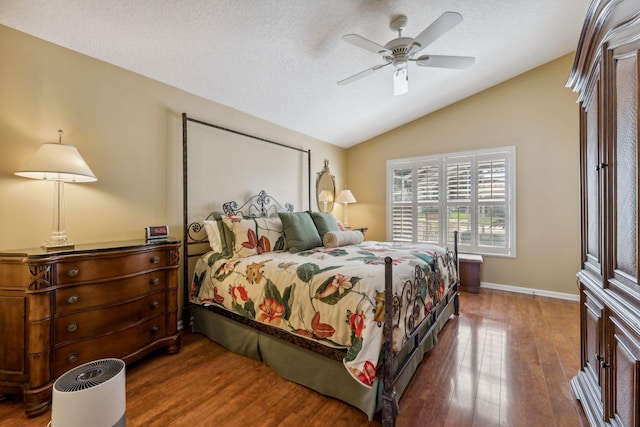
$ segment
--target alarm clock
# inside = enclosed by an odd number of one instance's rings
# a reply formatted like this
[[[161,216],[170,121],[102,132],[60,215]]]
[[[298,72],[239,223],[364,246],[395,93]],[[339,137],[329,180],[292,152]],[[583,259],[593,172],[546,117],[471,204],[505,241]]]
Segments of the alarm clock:
[[[165,224],[161,226],[151,226],[145,227],[146,241],[165,240],[168,238],[169,232],[169,228]]]

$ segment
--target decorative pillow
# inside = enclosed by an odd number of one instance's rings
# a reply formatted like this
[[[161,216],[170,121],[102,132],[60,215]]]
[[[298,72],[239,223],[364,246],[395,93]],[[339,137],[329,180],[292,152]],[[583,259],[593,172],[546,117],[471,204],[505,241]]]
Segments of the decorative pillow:
[[[279,216],[282,222],[285,237],[289,248],[289,252],[294,253],[317,247],[322,245],[322,241],[310,214],[307,212],[298,212],[294,213],[284,212],[279,212]]]
[[[233,254],[239,257],[245,257],[277,250],[283,250],[285,241],[283,234],[283,230],[282,223],[279,218],[247,218],[223,217],[222,221],[229,229],[233,237],[233,244],[232,246]]]
[[[335,218],[331,214],[327,212],[310,212],[313,221],[316,227],[320,237],[322,239],[327,232],[334,231],[339,231],[339,228]]]
[[[233,236],[229,227],[221,219],[226,216],[220,212],[213,212],[212,215],[217,223],[221,240],[222,251],[221,252],[225,258],[230,258],[233,254],[233,249],[234,245]],[[242,217],[232,217],[240,219]]]
[[[347,231],[347,229],[342,223],[342,222],[336,219],[337,224],[339,229],[339,231]]]
[[[324,236],[323,242],[325,247],[332,248],[342,246],[359,244],[363,242],[364,236],[362,232],[357,230],[350,230],[348,231],[333,231],[327,232]]]
[[[218,221],[205,220],[203,222],[203,226],[207,234],[208,240],[212,250],[218,253],[223,253],[221,232],[218,225]]]

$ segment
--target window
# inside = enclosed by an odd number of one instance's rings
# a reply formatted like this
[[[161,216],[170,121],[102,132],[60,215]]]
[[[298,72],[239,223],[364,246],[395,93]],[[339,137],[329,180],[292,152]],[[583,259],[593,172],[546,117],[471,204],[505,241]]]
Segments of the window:
[[[459,232],[459,247],[461,251],[515,257],[515,146],[492,149],[387,161],[387,219],[388,241],[425,242],[445,246],[453,246],[455,230]]]

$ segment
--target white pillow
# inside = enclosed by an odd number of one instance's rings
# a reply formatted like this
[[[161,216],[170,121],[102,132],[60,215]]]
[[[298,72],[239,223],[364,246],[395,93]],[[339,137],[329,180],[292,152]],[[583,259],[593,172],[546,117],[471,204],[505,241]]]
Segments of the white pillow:
[[[211,220],[206,220],[202,223],[207,234],[210,245],[213,251],[218,253],[222,253],[222,242],[218,225],[217,221]]]
[[[363,242],[364,236],[362,232],[358,230],[349,230],[345,231],[331,231],[326,233],[323,238],[323,243],[325,247],[332,248],[340,246],[353,245],[359,244]]]

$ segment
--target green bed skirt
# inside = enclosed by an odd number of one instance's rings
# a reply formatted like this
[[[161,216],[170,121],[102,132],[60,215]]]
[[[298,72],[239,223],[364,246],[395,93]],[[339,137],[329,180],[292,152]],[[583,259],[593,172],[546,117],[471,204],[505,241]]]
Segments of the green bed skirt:
[[[242,324],[215,313],[203,307],[192,305],[191,309],[193,316],[192,330],[205,335],[229,350],[264,363],[281,377],[310,388],[322,394],[339,399],[361,410],[372,420],[375,413],[381,408],[382,398],[382,383],[377,377],[370,389],[361,385],[349,374],[341,361],[333,360]],[[422,344],[422,349],[410,363],[396,383],[396,391],[398,398],[403,394],[425,353],[432,349],[437,341],[437,335],[454,311],[453,304],[449,304],[440,314],[432,331]]]

